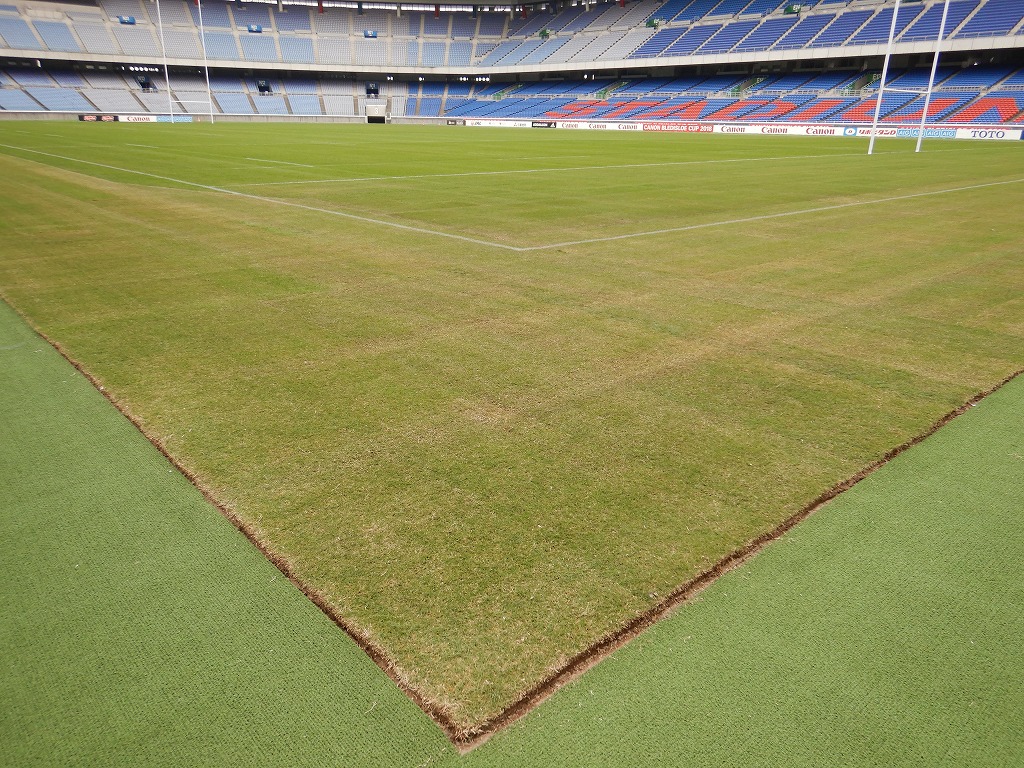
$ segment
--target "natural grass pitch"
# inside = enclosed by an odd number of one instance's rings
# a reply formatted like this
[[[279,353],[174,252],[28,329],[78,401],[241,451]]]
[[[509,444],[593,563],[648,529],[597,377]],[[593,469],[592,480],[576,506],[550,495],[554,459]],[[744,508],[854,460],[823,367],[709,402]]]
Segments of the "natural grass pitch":
[[[6,686],[0,716],[6,765],[230,766],[312,766],[619,766],[626,762],[648,765],[1010,765],[1021,752],[1024,691],[1007,672],[1024,665],[1024,568],[1018,555],[1024,540],[1024,377],[1018,378],[830,504],[744,567],[723,577],[695,600],[551,698],[532,714],[465,757],[355,646],[273,569],[80,375],[0,303],[0,483],[0,560],[16,564],[0,585],[0,666]]]
[[[621,135],[355,126],[143,126],[0,123],[0,285],[6,297],[83,366],[142,427],[361,637],[387,653],[396,674],[463,732],[492,717],[592,642],[659,602],[663,596],[1024,364],[1022,315],[1024,159],[1020,146],[931,143],[921,156],[894,142],[869,159],[860,141]]]

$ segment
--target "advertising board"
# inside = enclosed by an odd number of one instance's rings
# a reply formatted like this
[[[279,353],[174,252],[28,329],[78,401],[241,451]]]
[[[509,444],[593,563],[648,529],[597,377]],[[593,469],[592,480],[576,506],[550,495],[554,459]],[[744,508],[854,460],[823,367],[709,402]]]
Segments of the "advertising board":
[[[446,124],[482,127],[515,127],[554,128],[566,130],[611,130],[657,132],[818,136],[843,137],[871,137],[871,126],[849,125],[764,123],[713,123],[666,121],[647,121],[625,122],[586,120],[542,120],[468,119],[464,120],[448,120]],[[974,140],[1023,140],[1024,128],[993,126],[968,127],[960,126],[928,126],[924,133],[925,138],[969,139]],[[917,138],[919,126],[902,124],[878,126],[877,137]]]

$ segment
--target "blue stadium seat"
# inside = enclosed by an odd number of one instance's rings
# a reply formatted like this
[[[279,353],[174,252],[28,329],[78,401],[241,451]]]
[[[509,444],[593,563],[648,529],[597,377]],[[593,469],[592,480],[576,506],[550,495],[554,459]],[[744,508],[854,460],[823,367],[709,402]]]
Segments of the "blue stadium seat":
[[[0,16],[0,39],[6,43],[6,47],[13,49],[30,50],[43,50],[44,46],[36,37],[29,25],[20,18]]]

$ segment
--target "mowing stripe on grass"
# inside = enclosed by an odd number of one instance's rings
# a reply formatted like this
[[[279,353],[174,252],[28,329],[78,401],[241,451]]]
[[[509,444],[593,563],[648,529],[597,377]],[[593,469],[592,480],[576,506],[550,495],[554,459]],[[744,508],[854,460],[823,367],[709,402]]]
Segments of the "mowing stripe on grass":
[[[407,180],[445,178],[575,172],[595,170],[612,170],[718,164],[733,164],[738,163],[843,157],[861,157],[864,153],[831,153],[827,154],[772,157],[738,158],[691,161],[671,161],[667,162],[577,166],[573,167],[504,170],[498,171],[480,171],[449,173],[398,175],[321,179],[245,183],[236,185],[246,187],[301,185],[377,181]]]
[[[686,161],[672,161],[652,163],[640,163],[530,169],[521,169],[430,174],[396,175],[282,181],[241,183],[234,186],[244,187],[303,185],[355,182],[426,179],[552,173],[597,170],[611,170],[741,163],[833,158],[840,157],[863,157],[863,153],[836,152],[835,153],[808,155],[793,155]],[[957,149],[933,150],[931,152],[963,152],[964,148]],[[517,158],[522,160],[541,159],[551,159],[547,158]],[[896,152],[881,152],[875,154],[899,154]],[[583,154],[569,157],[588,157]]]
[[[869,205],[894,202],[986,188],[1024,183],[1024,178],[990,182],[959,187],[893,196],[877,199],[844,203],[825,206],[704,223],[596,238],[584,239],[517,248],[518,251],[531,251],[574,246],[684,232],[723,226],[757,222],[789,217],[807,215]]]
[[[294,208],[412,232],[446,238],[521,253],[677,233],[798,216],[934,196],[1023,183],[1023,178],[976,184],[810,208],[661,229],[594,238],[555,242],[529,246],[514,246],[503,243],[363,216],[333,209],[322,208],[280,199],[250,194],[235,190],[97,162],[0,143],[0,147],[146,177],[252,200]]]
[[[372,218],[330,209],[325,209],[293,202],[249,194],[229,189],[121,167],[0,143],[2,147],[115,171],[137,175],[225,194],[324,214],[337,216],[376,225],[385,226],[402,230],[459,240],[485,246],[501,248],[509,250],[522,250],[515,247],[456,234]]]

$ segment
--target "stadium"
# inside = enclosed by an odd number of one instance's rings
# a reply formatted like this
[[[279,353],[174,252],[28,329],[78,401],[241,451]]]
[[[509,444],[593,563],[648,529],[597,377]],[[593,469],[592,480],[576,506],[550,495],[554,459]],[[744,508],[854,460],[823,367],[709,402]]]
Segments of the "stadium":
[[[347,117],[368,119],[565,120],[858,124],[872,121],[884,53],[892,36],[894,61],[878,117],[889,123],[914,123],[925,114],[924,89],[933,78],[935,92],[927,107],[928,124],[1015,126],[1024,110],[1020,5],[1012,1],[905,2],[897,15],[894,3],[845,1],[789,4],[764,1],[590,3],[499,6],[321,2],[316,6],[299,4],[148,2],[111,0],[105,3],[6,5],[0,10],[0,31],[7,67],[0,84],[0,109],[144,116],[162,115]],[[943,37],[943,66],[931,78],[928,70],[941,29]]]
[[[553,765],[1015,765],[1021,763],[1024,484],[1024,3],[1019,0],[628,0],[481,5],[352,1],[8,0],[0,4],[0,448],[5,702],[0,707],[5,765]]]

